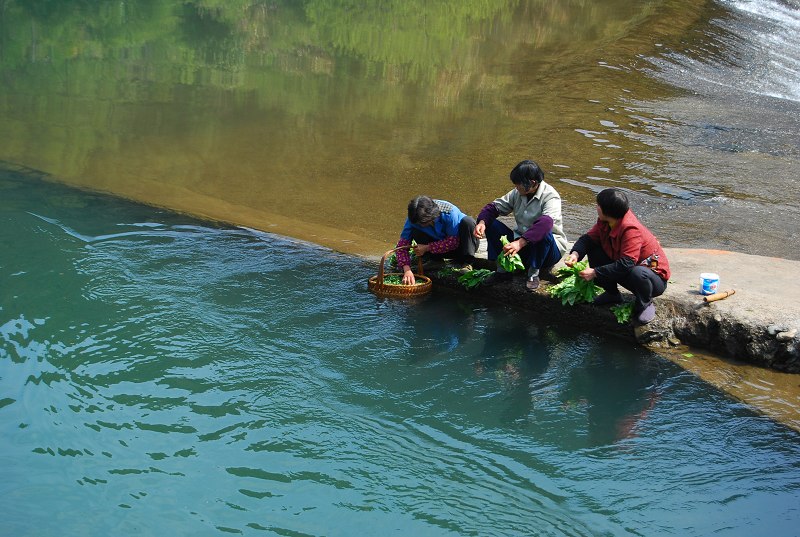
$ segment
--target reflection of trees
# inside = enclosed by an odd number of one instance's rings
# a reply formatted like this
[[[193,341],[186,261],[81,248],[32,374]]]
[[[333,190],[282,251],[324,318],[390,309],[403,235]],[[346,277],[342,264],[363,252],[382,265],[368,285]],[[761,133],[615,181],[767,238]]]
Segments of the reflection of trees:
[[[478,70],[482,49],[494,53],[492,42],[526,43],[539,47],[583,44],[587,35],[600,39],[617,36],[652,9],[649,5],[635,11],[607,1],[601,6],[588,5],[580,0],[554,3],[546,0],[518,0],[438,2],[423,0],[130,0],[119,2],[93,2],[86,0],[3,0],[0,23],[3,48],[2,69],[30,62],[60,63],[83,58],[118,60],[160,59],[174,65],[239,70],[250,70],[267,65],[280,70],[317,69],[329,74],[331,62],[344,57],[364,63],[363,76],[392,82],[417,81],[463,83],[446,73]]]
[[[184,191],[258,210],[270,205],[282,219],[306,212],[313,222],[361,236],[371,234],[381,240],[395,231],[384,217],[363,226],[359,207],[363,199],[379,200],[385,210],[388,191],[404,198],[429,190],[432,178],[458,196],[463,209],[471,213],[486,200],[475,184],[497,170],[497,162],[517,160],[520,155],[571,160],[561,132],[570,135],[584,120],[559,114],[560,106],[577,115],[586,109],[569,103],[583,101],[598,76],[574,77],[575,66],[592,66],[607,44],[635,32],[663,1],[511,0],[155,0],[0,0],[0,158],[46,171],[67,182],[185,211],[256,227],[263,225],[260,216],[200,205],[184,196]],[[302,168],[308,176],[323,179],[343,203],[329,211],[297,195],[289,180]],[[311,240],[295,226],[274,230]],[[174,192],[151,192],[159,185],[174,187]]]
[[[545,50],[556,51],[553,68],[563,68],[561,62],[582,49],[586,51],[627,32],[649,14],[657,2],[631,7],[621,0],[552,2],[548,0],[463,0],[444,2],[421,0],[155,0],[92,1],[84,0],[0,0],[0,79],[12,94],[56,98],[75,97],[95,108],[121,103],[170,103],[186,93],[175,89],[188,87],[200,92],[236,92],[262,109],[278,109],[292,117],[324,116],[324,121],[353,126],[365,118],[385,121],[408,116],[409,100],[432,102],[435,108],[474,107],[476,101],[499,106],[494,96],[515,80],[504,69],[498,72],[496,66],[520,61],[514,55],[540,58]],[[418,106],[419,114],[410,123],[432,131],[426,107]],[[527,88],[529,81],[516,81]]]
[[[409,96],[404,84],[422,81],[435,85],[439,104],[451,105],[470,78],[453,72],[475,67],[477,44],[485,41],[492,17],[506,13],[517,1],[458,0],[439,4],[416,0],[397,2],[346,2],[335,0],[128,0],[120,2],[92,2],[85,0],[0,0],[0,77],[6,92],[29,100],[41,95],[49,99],[78,98],[75,108],[67,110],[58,102],[59,113],[78,113],[81,121],[55,119],[57,123],[74,125],[93,115],[77,109],[86,102],[94,110],[116,104],[169,103],[186,94],[182,87],[205,93],[199,100],[215,98],[208,93],[235,91],[263,109],[278,109],[294,117],[342,110],[336,120],[351,123],[358,117],[389,119],[400,116]],[[112,111],[97,111],[98,116],[110,117]]]
[[[121,51],[147,47],[159,49],[176,62],[199,62],[211,66],[229,64],[230,58],[237,58],[237,67],[244,68],[252,60],[283,57],[316,55],[332,57],[340,54],[387,64],[416,66],[408,72],[423,73],[432,67],[462,63],[456,60],[464,49],[463,42],[478,33],[480,21],[486,21],[515,4],[515,0],[488,3],[483,0],[462,0],[431,5],[423,0],[352,2],[340,0],[193,0],[129,0],[121,2],[92,2],[85,0],[3,0],[1,25],[4,38],[4,68],[17,63],[46,59],[56,62],[84,57],[122,58]]]

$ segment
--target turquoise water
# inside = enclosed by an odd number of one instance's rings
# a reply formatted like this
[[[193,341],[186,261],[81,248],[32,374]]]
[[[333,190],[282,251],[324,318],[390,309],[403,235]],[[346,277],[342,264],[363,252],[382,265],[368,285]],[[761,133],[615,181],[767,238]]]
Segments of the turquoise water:
[[[141,205],[77,191],[12,173],[0,174],[0,489],[1,535],[355,535],[796,535],[800,513],[800,435],[756,413],[667,361],[637,347],[527,322],[523,312],[463,301],[439,292],[417,302],[379,300],[365,289],[374,266],[315,246],[242,228],[222,227]]]

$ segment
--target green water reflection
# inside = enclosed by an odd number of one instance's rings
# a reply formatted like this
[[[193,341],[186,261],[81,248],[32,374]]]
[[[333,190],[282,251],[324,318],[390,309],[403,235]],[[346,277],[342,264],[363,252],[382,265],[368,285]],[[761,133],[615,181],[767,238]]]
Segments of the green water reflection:
[[[47,172],[57,180],[195,214],[307,239],[343,251],[376,254],[396,237],[399,216],[409,198],[422,191],[455,201],[471,214],[506,187],[508,168],[523,157],[537,158],[547,169],[569,203],[591,205],[593,185],[568,179],[580,176],[600,185],[616,183],[610,169],[625,159],[618,152],[656,151],[630,137],[614,134],[613,127],[619,98],[632,83],[639,99],[661,94],[667,89],[630,73],[629,61],[660,43],[678,39],[705,14],[706,4],[686,1],[604,2],[528,0],[465,0],[456,2],[311,0],[255,1],[137,1],[109,2],[4,0],[0,7],[0,159]],[[569,224],[580,230],[592,215],[586,211]],[[625,128],[647,130],[647,120],[630,127]]]

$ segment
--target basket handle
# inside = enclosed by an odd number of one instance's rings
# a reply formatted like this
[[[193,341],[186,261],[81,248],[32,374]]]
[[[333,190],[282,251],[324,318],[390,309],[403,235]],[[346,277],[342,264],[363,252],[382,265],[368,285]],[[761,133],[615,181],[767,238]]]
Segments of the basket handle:
[[[409,245],[405,245],[389,250],[383,255],[379,264],[379,268],[378,277],[377,281],[382,283],[384,279],[384,269],[386,258],[392,253],[400,249],[409,249],[413,246]],[[418,255],[417,259],[418,265],[419,275],[424,276],[422,259]]]

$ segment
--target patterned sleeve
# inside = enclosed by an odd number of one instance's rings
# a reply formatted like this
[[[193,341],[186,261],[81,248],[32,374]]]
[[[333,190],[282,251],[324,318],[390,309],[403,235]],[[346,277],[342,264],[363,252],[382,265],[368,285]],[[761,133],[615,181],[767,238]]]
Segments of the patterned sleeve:
[[[459,235],[454,235],[438,241],[432,242],[428,244],[430,252],[436,254],[441,254],[455,250],[459,247],[460,243]]]
[[[397,242],[397,247],[402,249],[397,250],[396,253],[397,265],[399,269],[407,265],[410,266],[410,257],[408,248],[401,248],[401,247],[405,246],[409,246],[412,244],[411,240],[402,238]]]

